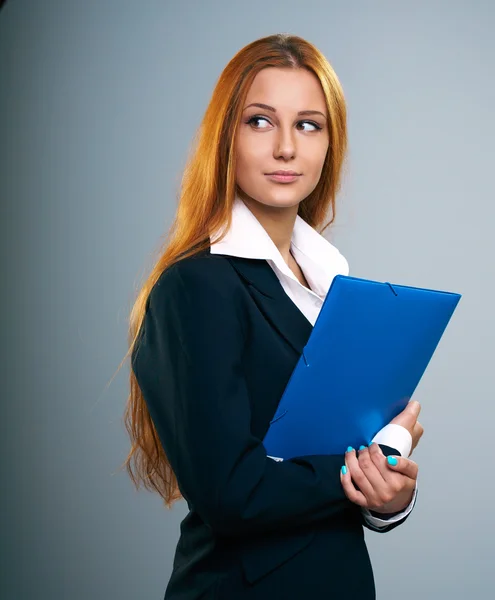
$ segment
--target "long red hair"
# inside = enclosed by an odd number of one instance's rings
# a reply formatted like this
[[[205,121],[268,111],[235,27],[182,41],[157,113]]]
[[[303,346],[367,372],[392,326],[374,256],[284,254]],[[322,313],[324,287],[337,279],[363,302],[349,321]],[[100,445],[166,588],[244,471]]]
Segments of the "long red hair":
[[[206,249],[209,245],[209,233],[223,227],[227,230],[231,222],[231,213],[236,193],[234,143],[246,96],[253,80],[259,71],[268,67],[309,69],[319,80],[326,99],[330,128],[330,141],[320,180],[311,194],[300,203],[298,214],[310,225],[321,232],[333,222],[335,215],[335,198],[340,186],[341,174],[347,147],[346,107],[342,87],[332,67],[320,51],[310,43],[297,36],[278,34],[259,39],[242,48],[229,62],[218,79],[195,140],[194,149],[184,170],[176,215],[157,260],[138,293],[130,314],[128,343],[129,349],[121,364],[132,354],[144,316],[148,296],[162,273],[175,262]],[[181,497],[176,478],[161,444],[131,365],[130,372],[130,392],[124,415],[125,425],[131,441],[131,448],[124,465],[135,486],[158,492],[168,508]],[[331,219],[324,225],[330,212]]]

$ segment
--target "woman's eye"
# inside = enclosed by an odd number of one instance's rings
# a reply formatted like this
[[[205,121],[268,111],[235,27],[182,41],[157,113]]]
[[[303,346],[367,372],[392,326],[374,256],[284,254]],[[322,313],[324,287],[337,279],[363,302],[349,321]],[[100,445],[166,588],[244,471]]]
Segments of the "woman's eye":
[[[253,124],[254,122],[261,121],[265,121],[266,123],[270,123],[269,122],[266,118],[258,116],[252,116],[247,122],[247,124]],[[265,127],[255,127],[258,128],[267,128]]]
[[[312,127],[312,129],[307,129],[304,131],[315,131],[323,129],[317,123],[309,121],[303,121],[299,123],[308,125]]]

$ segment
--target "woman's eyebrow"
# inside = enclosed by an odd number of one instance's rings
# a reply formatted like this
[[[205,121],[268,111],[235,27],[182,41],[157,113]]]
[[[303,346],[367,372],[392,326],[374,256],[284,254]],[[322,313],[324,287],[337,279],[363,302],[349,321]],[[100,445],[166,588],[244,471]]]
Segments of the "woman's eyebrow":
[[[244,108],[243,110],[245,110],[250,107],[253,106],[257,107],[274,112],[275,113],[276,113],[276,109],[272,106],[261,103],[252,103]],[[322,111],[312,110],[303,110],[305,111],[300,111],[296,114],[301,115],[307,115],[318,114],[322,116],[326,119],[326,115],[321,112]]]

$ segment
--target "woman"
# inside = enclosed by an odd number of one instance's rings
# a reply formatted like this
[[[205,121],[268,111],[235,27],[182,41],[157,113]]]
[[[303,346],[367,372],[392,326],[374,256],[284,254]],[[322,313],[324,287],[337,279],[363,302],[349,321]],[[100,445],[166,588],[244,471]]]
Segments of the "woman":
[[[414,402],[377,436],[370,447],[329,456],[307,456],[281,462],[266,455],[262,442],[286,384],[307,340],[334,275],[349,272],[345,258],[318,231],[331,208],[332,220],[347,142],[345,102],[340,84],[330,64],[316,48],[297,36],[275,35],[255,41],[238,52],[221,73],[201,126],[196,150],[185,171],[177,213],[168,243],[135,302],[130,323],[131,391],[125,419],[133,445],[126,464],[133,481],[159,493],[168,507],[183,496],[190,510],[184,520],[165,599],[351,599],[370,600],[375,597],[373,577],[362,526],[387,532],[405,520],[415,502],[417,465],[406,458],[421,436],[423,427],[417,422],[419,405]]]

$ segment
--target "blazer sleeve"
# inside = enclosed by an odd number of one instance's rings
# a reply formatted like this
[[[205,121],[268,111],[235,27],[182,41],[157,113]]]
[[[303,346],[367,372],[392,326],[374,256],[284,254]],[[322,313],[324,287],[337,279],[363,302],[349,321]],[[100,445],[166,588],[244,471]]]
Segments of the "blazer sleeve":
[[[237,293],[244,293],[240,286],[220,285],[218,278],[208,276],[208,269],[197,269],[199,262],[182,268],[178,262],[163,274],[150,294],[137,352],[133,357],[133,368],[165,452],[177,477],[181,493],[203,520],[219,535],[234,536],[298,526],[341,517],[343,512],[359,508],[347,499],[340,482],[340,471],[345,455],[318,455],[279,461],[268,458],[261,440],[250,431],[250,404],[243,369],[243,349],[246,332],[240,314],[240,302],[236,300]]]

